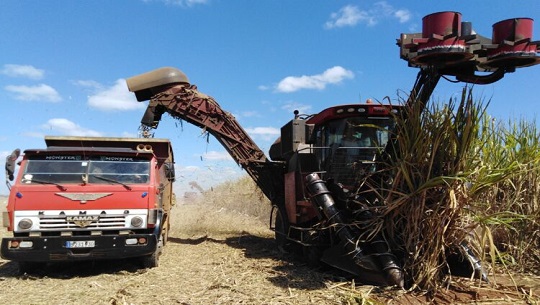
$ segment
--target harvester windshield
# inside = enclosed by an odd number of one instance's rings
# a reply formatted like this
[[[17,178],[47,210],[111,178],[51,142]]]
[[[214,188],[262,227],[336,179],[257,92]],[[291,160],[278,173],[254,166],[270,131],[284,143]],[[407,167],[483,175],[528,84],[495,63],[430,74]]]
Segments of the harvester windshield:
[[[316,146],[321,148],[318,152],[321,161],[323,159],[323,168],[326,172],[326,178],[333,178],[344,185],[353,186],[359,175],[366,174],[375,170],[374,160],[376,156],[386,145],[390,136],[389,134],[394,124],[393,118],[389,116],[387,117],[351,117],[338,119],[329,121],[322,125],[316,130],[317,142]]]

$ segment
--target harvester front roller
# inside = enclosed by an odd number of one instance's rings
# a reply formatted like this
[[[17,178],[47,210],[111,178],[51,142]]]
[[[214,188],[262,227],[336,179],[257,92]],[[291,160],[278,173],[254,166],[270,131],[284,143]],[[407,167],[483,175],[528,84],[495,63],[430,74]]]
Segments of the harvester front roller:
[[[366,282],[371,282],[375,284],[404,287],[404,276],[402,268],[396,262],[396,257],[391,253],[387,244],[379,235],[367,243],[359,242],[359,236],[348,226],[340,212],[335,206],[335,202],[324,181],[323,182],[315,172],[306,176],[306,186],[311,196],[311,201],[331,225],[335,226],[335,230],[340,239],[339,244],[325,251],[322,260],[327,263],[333,266],[353,274],[357,276]],[[366,249],[361,249],[364,244]],[[368,247],[370,251],[365,251]]]

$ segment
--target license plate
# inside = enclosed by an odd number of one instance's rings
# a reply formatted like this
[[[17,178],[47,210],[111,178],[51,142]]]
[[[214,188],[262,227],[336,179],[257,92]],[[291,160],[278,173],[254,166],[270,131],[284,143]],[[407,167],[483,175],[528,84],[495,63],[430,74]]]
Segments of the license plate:
[[[87,241],[66,241],[66,248],[91,248],[95,247],[95,241],[93,240],[89,240]]]

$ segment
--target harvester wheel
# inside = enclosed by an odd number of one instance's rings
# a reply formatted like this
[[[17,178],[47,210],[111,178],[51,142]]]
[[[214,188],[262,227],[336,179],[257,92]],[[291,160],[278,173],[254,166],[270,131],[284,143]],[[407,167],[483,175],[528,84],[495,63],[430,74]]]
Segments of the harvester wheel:
[[[282,252],[286,253],[290,252],[291,248],[290,242],[287,237],[289,232],[290,224],[284,207],[279,206],[276,213],[275,224],[275,238],[278,249]]]

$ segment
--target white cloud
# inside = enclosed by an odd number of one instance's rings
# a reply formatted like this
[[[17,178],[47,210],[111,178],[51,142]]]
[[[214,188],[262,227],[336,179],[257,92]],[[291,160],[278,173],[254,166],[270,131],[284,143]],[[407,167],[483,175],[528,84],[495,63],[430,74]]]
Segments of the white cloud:
[[[5,159],[6,161],[7,156],[11,154],[11,152],[9,151],[0,151],[0,160],[4,161]]]
[[[36,80],[42,79],[44,76],[44,70],[36,68],[30,65],[5,64],[2,70],[0,70],[0,74],[6,75],[10,77],[21,77]]]
[[[204,4],[208,3],[208,0],[167,0],[165,1],[170,2],[174,4],[184,5],[191,6],[199,4]]]
[[[69,120],[64,118],[54,118],[47,121],[48,122],[40,127],[45,130],[54,131],[59,134],[69,136],[84,136],[99,137],[104,135],[99,132],[90,129],[84,128]]]
[[[167,5],[172,5],[184,7],[191,7],[195,5],[201,4],[205,4],[209,2],[209,0],[142,0],[145,2],[161,2],[166,4]]]
[[[402,9],[396,9],[385,1],[376,2],[369,10],[360,10],[357,6],[349,5],[343,7],[337,12],[330,14],[330,20],[325,23],[324,28],[329,29],[354,26],[360,23],[364,23],[369,26],[373,26],[379,23],[384,19],[393,18],[397,19],[399,23],[404,23],[410,20],[411,16],[410,10]]]
[[[260,117],[260,116],[257,111],[243,111],[241,114],[242,117]]]
[[[352,5],[348,5],[343,7],[336,13],[332,13],[330,16],[330,21],[325,22],[325,28],[329,29],[338,27],[353,26],[357,24],[361,21],[368,21],[368,25],[371,17],[364,11],[359,10],[358,7]]]
[[[411,19],[411,15],[410,11],[401,9],[402,10],[398,10],[393,13],[395,17],[399,20],[400,23],[404,23],[410,20]]]
[[[177,170],[178,172],[183,173],[189,173],[198,171],[200,168],[197,166],[184,166],[186,167],[179,166]]]
[[[278,135],[280,134],[280,130],[276,128],[272,127],[257,127],[253,128],[247,128],[246,131],[251,134],[258,135]]]
[[[125,131],[121,133],[121,137],[128,138],[137,138],[139,137],[138,134],[133,133],[131,132],[127,132]]]
[[[281,107],[281,109],[285,110],[291,114],[292,115],[296,109],[297,110],[299,111],[299,114],[306,114],[310,112],[312,107],[309,105],[302,104],[295,102],[289,102]]]
[[[272,127],[256,127],[252,128],[247,128],[245,129],[246,131],[251,137],[256,138],[260,138],[263,140],[268,141],[272,141],[279,137],[281,133],[280,129]]]
[[[22,135],[26,137],[36,138],[43,139],[45,135],[44,133],[40,132],[31,131],[27,131],[22,133]]]
[[[215,151],[210,151],[202,155],[203,160],[208,161],[228,160],[233,160],[229,153],[225,151],[219,151],[221,152]]]
[[[262,116],[256,111],[245,111],[238,113],[234,113],[233,115],[236,119],[243,118],[260,117]]]
[[[86,83],[100,89],[93,95],[88,97],[88,104],[90,107],[105,111],[114,111],[137,110],[145,108],[146,105],[137,101],[133,93],[129,92],[128,88],[124,79],[118,79],[112,87],[106,88],[88,82]]]
[[[96,89],[100,89],[103,87],[100,83],[93,80],[74,80],[76,81],[72,81],[72,83],[78,86],[88,88]]]
[[[5,90],[14,94],[15,96],[14,98],[18,100],[29,101],[39,101],[58,102],[62,100],[62,99],[58,92],[53,88],[45,84],[40,84],[35,86],[28,86],[20,85],[22,86],[10,85],[6,86]]]
[[[351,70],[347,70],[340,66],[334,66],[320,74],[308,76],[305,75],[301,76],[290,76],[283,79],[279,82],[276,88],[277,92],[283,92],[288,93],[297,91],[303,89],[312,89],[321,90],[325,89],[326,85],[331,84],[337,84],[341,82],[345,79],[349,79],[354,78],[354,74]]]

